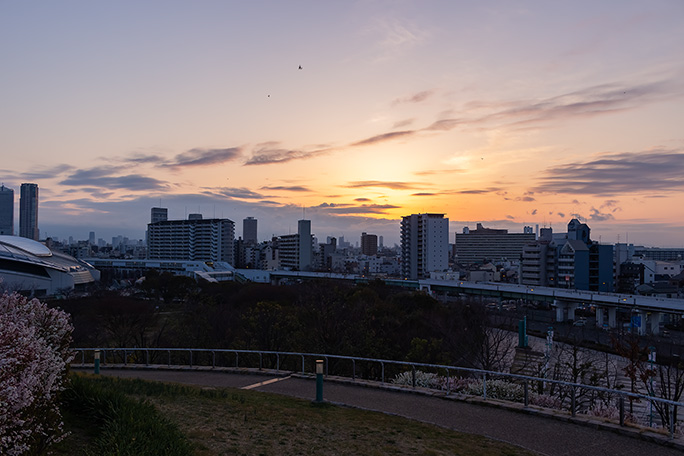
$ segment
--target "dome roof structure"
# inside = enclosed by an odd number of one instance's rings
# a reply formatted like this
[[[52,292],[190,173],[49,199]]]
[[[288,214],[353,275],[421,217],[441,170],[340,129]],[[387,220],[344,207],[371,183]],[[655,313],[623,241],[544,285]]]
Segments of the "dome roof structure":
[[[65,290],[73,290],[75,286],[91,283],[99,279],[99,272],[87,263],[60,252],[53,251],[45,245],[34,240],[17,236],[0,235],[0,291],[15,291],[35,296],[51,296],[56,295]]]

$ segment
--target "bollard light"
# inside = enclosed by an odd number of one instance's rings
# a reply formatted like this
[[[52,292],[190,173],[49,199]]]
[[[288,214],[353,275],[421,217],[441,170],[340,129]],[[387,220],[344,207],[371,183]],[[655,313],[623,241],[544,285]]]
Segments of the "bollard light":
[[[316,398],[315,403],[319,403],[323,402],[323,382],[324,360],[316,360]]]
[[[94,353],[94,374],[99,374],[100,372],[100,350],[95,350]]]

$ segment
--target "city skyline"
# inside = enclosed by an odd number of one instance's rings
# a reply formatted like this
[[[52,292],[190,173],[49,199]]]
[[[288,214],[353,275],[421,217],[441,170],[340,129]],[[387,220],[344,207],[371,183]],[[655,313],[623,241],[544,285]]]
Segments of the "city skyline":
[[[683,246],[684,198],[684,135],[679,124],[684,116],[683,3],[663,0],[646,3],[633,1],[577,2],[569,4],[530,2],[475,4],[449,1],[363,2],[205,2],[198,4],[124,1],[109,5],[77,1],[69,4],[5,2],[0,7],[0,45],[5,69],[0,76],[3,162],[0,166],[0,182],[17,192],[22,182],[35,182],[40,189],[40,236],[87,238],[90,231],[105,239],[118,234],[143,240],[152,207],[167,207],[169,220],[184,219],[190,212],[239,222],[248,216],[259,220],[259,240],[297,231],[297,220],[308,219],[319,240],[331,235],[356,240],[363,231],[383,236],[387,245],[398,243],[401,217],[416,213],[442,213],[450,220],[449,241],[465,226],[483,225],[522,233],[524,226],[549,226],[562,231],[573,217],[589,224],[596,240],[673,247]]]

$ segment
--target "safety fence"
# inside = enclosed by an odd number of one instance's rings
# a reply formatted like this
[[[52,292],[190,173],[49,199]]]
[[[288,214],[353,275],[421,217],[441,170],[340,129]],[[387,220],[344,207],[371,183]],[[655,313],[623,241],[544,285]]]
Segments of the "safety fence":
[[[580,414],[598,416],[625,426],[630,423],[667,429],[672,439],[677,429],[678,412],[684,403],[663,398],[604,387],[524,375],[445,365],[326,354],[228,349],[158,348],[77,348],[72,364],[84,366],[96,364],[103,367],[136,366],[179,368],[228,368],[309,374],[315,372],[316,360],[324,360],[324,376],[348,377],[351,381],[366,380],[443,392],[447,396],[460,394],[520,403],[526,407],[532,406],[565,411],[574,417]],[[636,417],[633,404],[640,404],[639,409],[650,411],[647,417]]]

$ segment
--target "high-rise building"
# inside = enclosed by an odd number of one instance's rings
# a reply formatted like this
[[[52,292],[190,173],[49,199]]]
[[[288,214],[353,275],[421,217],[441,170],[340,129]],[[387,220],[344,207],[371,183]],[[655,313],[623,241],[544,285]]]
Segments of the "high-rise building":
[[[151,210],[151,223],[153,223],[161,221],[167,221],[168,219],[168,210],[167,208],[157,207],[152,207]]]
[[[20,236],[35,240],[39,240],[38,218],[38,185],[31,183],[22,183],[20,191]]]
[[[91,246],[96,245],[96,240],[95,233],[94,231],[90,231],[89,234],[89,243]]]
[[[195,219],[191,220],[168,220],[148,224],[148,259],[221,261],[233,264],[234,222],[228,219]]]
[[[448,270],[448,226],[449,222],[448,218],[444,218],[444,214],[414,214],[403,217],[401,223],[401,263],[403,277],[414,280],[419,279],[429,278],[431,272]]]
[[[378,239],[377,235],[372,234],[368,234],[364,232],[361,235],[361,254],[369,256],[373,256],[377,255],[378,245]]]
[[[279,236],[277,239],[278,252],[280,263],[280,268],[289,270],[308,271],[313,270],[313,244],[314,240],[311,234],[311,220],[298,220],[298,233],[294,234]]]
[[[248,217],[243,220],[243,241],[247,244],[258,244],[257,231],[257,219],[252,217]]]
[[[14,193],[13,189],[8,188],[3,185],[0,185],[0,235],[14,235]]]
[[[313,265],[313,238],[311,232],[311,220],[299,220],[298,223],[299,247],[299,270],[304,271],[311,270]]]

